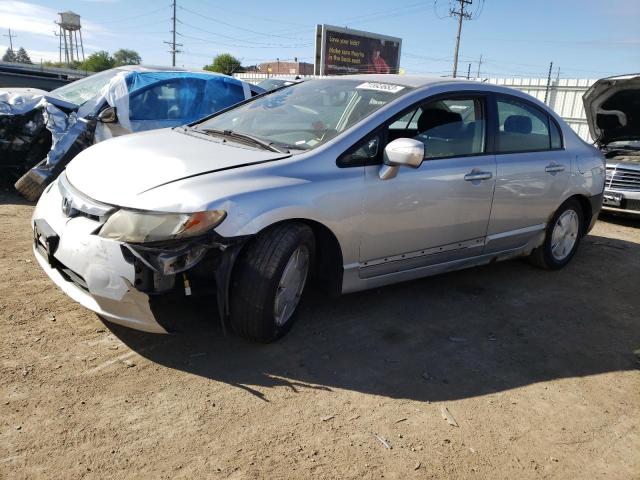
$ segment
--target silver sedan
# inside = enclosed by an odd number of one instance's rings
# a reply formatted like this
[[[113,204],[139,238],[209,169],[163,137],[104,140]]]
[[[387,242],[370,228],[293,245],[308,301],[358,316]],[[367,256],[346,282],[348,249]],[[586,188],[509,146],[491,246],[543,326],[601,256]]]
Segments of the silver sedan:
[[[188,126],[130,135],[101,143],[82,152],[41,198],[33,217],[35,255],[45,272],[71,297],[110,321],[147,331],[164,332],[180,327],[180,318],[166,314],[163,302],[205,297],[219,317],[224,327],[257,341],[271,342],[290,330],[300,298],[309,282],[331,294],[342,294],[526,255],[536,266],[559,270],[573,258],[581,239],[592,226],[601,208],[605,173],[603,155],[580,139],[558,116],[539,101],[511,89],[460,80],[392,75],[366,75],[316,79],[264,94]]]

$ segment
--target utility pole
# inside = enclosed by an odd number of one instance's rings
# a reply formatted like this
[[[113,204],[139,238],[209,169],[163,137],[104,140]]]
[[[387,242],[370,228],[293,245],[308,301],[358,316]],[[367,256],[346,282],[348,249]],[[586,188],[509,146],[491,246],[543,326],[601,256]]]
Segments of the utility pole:
[[[469,63],[468,66],[467,76],[466,79],[468,80],[470,79],[471,63]]]
[[[13,51],[13,47],[12,40],[14,37],[17,37],[17,35],[11,33],[11,29],[8,29],[8,34],[4,34],[1,36],[6,37],[10,38],[9,39],[10,45],[10,50]]]
[[[482,55],[481,53],[480,58],[478,64],[477,74],[476,78],[480,78],[480,74],[482,61]]]
[[[172,41],[170,42],[166,41],[162,42],[171,46],[171,50],[168,52],[172,54],[172,66],[176,67],[176,53],[182,52],[176,48],[179,46],[184,46],[181,44],[176,44],[176,37],[177,34],[176,29],[176,6],[177,0],[173,0],[172,3],[173,12],[172,21],[173,28],[172,29]]]
[[[453,72],[454,79],[457,75],[458,58],[460,41],[462,27],[462,23],[464,19],[471,19],[471,14],[466,12],[465,11],[465,6],[472,4],[473,0],[455,0],[459,5],[459,10],[450,9],[450,16],[458,16],[458,26],[456,39],[456,43],[454,55]]]

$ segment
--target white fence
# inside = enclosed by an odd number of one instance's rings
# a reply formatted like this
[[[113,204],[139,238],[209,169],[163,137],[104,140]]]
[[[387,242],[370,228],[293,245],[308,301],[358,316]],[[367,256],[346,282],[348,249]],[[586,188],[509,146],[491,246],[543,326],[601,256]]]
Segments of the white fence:
[[[234,73],[233,76],[240,79],[253,84],[257,83],[268,78],[288,79],[305,78],[313,78],[313,75],[307,75],[285,74],[271,74],[252,72],[247,73]]]
[[[547,78],[506,78],[481,78],[475,80],[512,88],[522,91],[544,102],[562,117],[581,138],[588,142],[592,141],[589,132],[581,96],[597,80],[593,79],[554,79],[547,87]],[[254,73],[242,73],[235,76],[251,83],[256,83],[273,75]],[[295,75],[275,75],[278,78],[295,78]],[[299,76],[306,78],[311,76]]]

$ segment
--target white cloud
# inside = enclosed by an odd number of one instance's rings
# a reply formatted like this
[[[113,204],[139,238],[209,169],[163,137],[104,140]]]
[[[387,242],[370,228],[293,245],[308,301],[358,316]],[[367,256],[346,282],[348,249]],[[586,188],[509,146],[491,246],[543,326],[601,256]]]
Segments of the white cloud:
[[[0,1],[0,28],[5,29],[11,28],[12,31],[23,32],[51,37],[58,31],[58,27],[54,22],[59,18],[58,14],[55,10],[26,2],[13,0]],[[81,16],[82,32],[84,38],[93,38],[97,35],[107,35],[110,33],[105,28],[89,21],[83,20]]]

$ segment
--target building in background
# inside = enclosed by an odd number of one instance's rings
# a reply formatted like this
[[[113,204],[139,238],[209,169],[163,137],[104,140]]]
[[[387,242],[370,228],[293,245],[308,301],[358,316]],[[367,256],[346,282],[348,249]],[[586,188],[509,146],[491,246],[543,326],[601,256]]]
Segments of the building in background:
[[[314,65],[310,63],[300,62],[296,58],[292,61],[280,60],[271,61],[260,64],[258,67],[259,73],[274,75],[313,75],[314,71]]]

